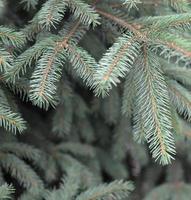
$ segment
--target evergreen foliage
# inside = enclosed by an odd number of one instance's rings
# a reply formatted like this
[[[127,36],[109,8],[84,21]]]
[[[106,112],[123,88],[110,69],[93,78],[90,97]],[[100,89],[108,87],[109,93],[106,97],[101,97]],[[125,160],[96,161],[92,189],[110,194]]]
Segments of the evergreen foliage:
[[[0,141],[0,199],[39,200],[88,200],[159,199],[170,200],[181,199],[186,200],[190,198],[190,187],[191,177],[186,175],[191,164],[190,148],[191,97],[190,91],[191,77],[190,67],[191,63],[191,38],[190,34],[191,20],[191,4],[186,0],[70,0],[0,0]],[[133,183],[126,179],[133,179]]]
[[[12,194],[14,190],[12,186],[10,185],[5,184],[1,186],[0,189],[0,199],[3,199],[1,200],[6,199],[4,200],[9,199],[11,198],[11,194]]]

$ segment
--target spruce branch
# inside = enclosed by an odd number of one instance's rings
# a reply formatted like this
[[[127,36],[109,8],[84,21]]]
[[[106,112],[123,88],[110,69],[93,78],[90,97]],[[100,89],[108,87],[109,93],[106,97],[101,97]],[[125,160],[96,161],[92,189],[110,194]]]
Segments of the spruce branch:
[[[79,47],[75,46],[69,45],[67,49],[68,49],[69,56],[69,60],[73,67],[79,75],[84,81],[88,86],[92,85],[93,78],[95,71],[97,68],[97,64],[94,58],[89,55],[86,51]]]
[[[59,189],[48,192],[48,194],[45,194],[45,198],[46,200],[61,199],[73,199],[76,195],[80,186],[80,181],[79,177],[77,180],[76,178],[78,170],[75,168],[79,166],[72,166],[71,168],[67,170],[67,176],[63,178],[62,179],[62,183],[59,188]]]
[[[189,45],[190,43],[190,38],[183,38],[178,35],[166,32],[164,32],[160,34],[154,42],[155,43],[155,47],[153,44],[153,50],[159,50],[159,54],[170,61],[173,59],[176,63],[178,63],[183,62],[185,66],[188,66],[190,63],[191,53],[191,49]],[[153,39],[154,41],[154,38]]]
[[[43,187],[43,183],[42,181],[31,167],[14,155],[10,153],[1,153],[0,155],[2,159],[0,160],[0,164],[3,168],[5,170],[9,173],[11,174],[11,176],[17,179],[21,185],[22,185],[26,188],[37,187],[41,188]]]
[[[92,24],[93,28],[94,27],[99,24],[100,24],[99,21],[100,17],[99,16],[96,12],[91,6],[86,3],[85,3],[81,0],[70,0],[69,2],[68,0],[69,7],[72,11],[73,14],[76,19],[81,19],[79,20],[83,23],[82,24],[89,26]]]
[[[46,38],[40,41],[37,41],[33,46],[29,48],[17,57],[14,59],[13,66],[7,70],[7,73],[5,73],[5,77],[7,80],[8,81],[13,82],[15,85],[15,81],[19,79],[21,76],[25,75],[27,70],[27,66],[31,67],[33,61],[37,61],[38,59],[43,53],[46,50],[47,46],[48,45],[53,46],[54,44],[55,37],[53,36],[49,37],[51,38]]]
[[[77,193],[80,187],[80,182],[81,182],[79,178],[77,181],[76,176],[78,172],[78,170],[76,170],[76,167],[78,166],[75,166],[71,167],[71,168],[67,170],[67,177],[63,179],[63,184],[61,186],[60,192],[61,196],[65,197],[65,199],[72,199]]]
[[[190,121],[191,119],[191,97],[190,93],[187,89],[182,86],[177,82],[173,80],[169,80],[171,81],[168,81],[169,89],[171,100],[173,104],[177,110],[179,114],[183,115],[184,118]]]
[[[100,148],[98,149],[97,150],[97,156],[99,160],[101,166],[102,166],[105,172],[106,170],[108,174],[116,180],[118,180],[124,178],[128,178],[128,173],[127,169],[125,169],[124,165],[119,161],[115,159],[113,159],[112,154],[111,156],[110,152],[104,151]]]
[[[0,147],[0,151],[6,153],[13,153],[17,156],[21,158],[33,161],[37,164],[41,157],[41,151],[38,149],[30,145],[24,143],[18,142],[3,142]]]
[[[139,9],[137,7],[137,4],[140,4],[142,2],[139,0],[123,0],[124,3],[123,4],[127,6],[128,10],[132,9],[133,8]]]
[[[59,41],[57,46],[61,45],[60,47],[62,47],[62,45],[60,41],[60,37],[59,37],[55,35],[50,35],[50,36],[36,42],[33,46],[29,48],[17,57],[16,58],[12,67],[8,69],[7,73],[5,75],[6,80],[14,83],[15,85],[15,81],[19,79],[22,76],[26,74],[27,70],[27,66],[32,67],[33,61],[36,62],[42,55],[47,49],[48,45],[49,46],[51,47],[55,45],[55,41]],[[72,22],[72,26],[66,27],[65,32],[61,31],[60,35],[62,35],[63,41],[63,46],[70,40],[74,43],[75,41],[80,39],[84,33],[84,29],[80,30],[80,22],[78,21],[73,23]]]
[[[31,22],[32,23],[34,24],[37,23],[43,28],[47,29],[48,31],[53,25],[54,29],[56,25],[57,24],[63,19],[66,9],[67,4],[67,0],[49,0],[45,2],[40,10]]]
[[[168,62],[168,66],[166,63],[163,69],[166,75],[170,78],[174,79],[178,81],[184,85],[186,86],[190,86],[191,84],[191,69],[189,68],[176,66],[172,65],[171,67]]]
[[[189,10],[189,1],[187,0],[166,0],[164,1],[168,4],[166,5],[169,5],[178,12],[188,12]]]
[[[160,200],[175,199],[177,196],[180,199],[184,200],[188,200],[189,199],[188,196],[190,196],[190,184],[187,184],[183,182],[179,181],[179,182],[172,183],[168,183],[162,184],[163,185],[157,187],[147,194],[144,200],[151,200],[155,199]],[[161,194],[165,194],[166,195],[161,195]]]
[[[30,86],[29,88],[29,80],[25,78],[21,78],[15,82],[14,83],[13,85],[11,82],[6,82],[6,86],[15,94],[18,95],[24,102],[24,100],[27,101],[29,100],[28,95]]]
[[[14,133],[18,132],[17,131],[21,133],[23,131],[26,129],[26,123],[22,118],[20,114],[13,111],[12,111],[4,92],[2,91],[4,90],[0,90],[0,126],[4,127],[5,129]]]
[[[65,38],[65,41],[72,45],[77,45],[79,42],[83,37],[86,33],[88,29],[87,27],[81,24],[80,20],[75,20],[71,17],[65,24],[63,28],[63,30],[62,28],[60,32],[59,30],[59,35],[63,38]]]
[[[33,104],[45,109],[48,109],[49,105],[49,104],[54,107],[58,102],[57,101],[55,97],[57,88],[56,86],[56,82],[60,79],[61,75],[62,69],[63,64],[66,59],[66,51],[64,50],[61,51],[62,47],[58,46],[58,44],[56,44],[54,48],[49,48],[49,50],[44,52],[44,53],[40,59],[37,64],[37,66],[31,78],[30,85],[31,88],[29,92],[29,97]]]
[[[37,67],[33,73],[30,83],[31,88],[29,92],[29,97],[34,104],[46,109],[48,109],[49,105],[52,105],[53,107],[58,104],[58,100],[55,97],[57,89],[56,83],[57,83],[61,76],[63,65],[68,55],[67,51],[70,45],[71,40],[76,32],[77,28],[79,27],[80,23],[77,21],[74,25],[72,29],[63,37],[60,37],[56,40],[55,41],[53,46],[46,49],[46,50],[42,55],[40,59],[37,63]]]
[[[179,14],[176,14],[161,16],[148,17],[139,19],[137,22],[140,22],[145,25],[150,26],[150,30],[151,34],[157,34],[165,30],[172,29],[172,28],[183,29],[190,29],[191,21],[191,17],[190,13],[183,13]]]
[[[102,171],[112,178],[125,178],[129,175],[123,161],[132,162],[133,170],[133,175],[149,162],[145,150],[145,145],[137,147],[127,133],[132,130],[134,139],[139,143],[144,142],[148,143],[152,157],[163,165],[170,164],[176,154],[173,133],[176,128],[175,122],[180,123],[176,111],[189,121],[191,116],[190,107],[190,93],[189,89],[190,83],[190,68],[191,53],[189,32],[191,20],[189,10],[186,0],[141,0],[143,7],[139,6],[140,0],[122,0],[118,1],[98,0],[19,0],[24,7],[26,15],[26,20],[21,19],[24,15],[19,11],[24,8],[13,6],[10,11],[11,19],[7,17],[9,13],[2,17],[6,17],[5,24],[10,22],[18,28],[18,32],[11,28],[0,27],[0,82],[6,87],[22,97],[26,96],[36,105],[47,110],[50,105],[57,109],[53,118],[52,129],[48,124],[44,125],[40,117],[39,127],[31,128],[34,141],[28,136],[22,139],[11,134],[11,138],[3,135],[0,147],[0,167],[0,183],[7,180],[3,176],[4,171],[27,189],[21,196],[19,200],[32,199],[75,199],[79,200],[114,199],[124,199],[131,189],[126,182],[118,181],[94,187],[101,179]],[[7,130],[22,132],[25,128],[25,122],[6,94],[6,88],[0,91],[0,125]],[[33,169],[33,165],[40,166],[40,170],[46,168],[43,175],[47,187],[52,186],[58,179],[61,174],[66,173],[66,177],[59,189],[48,191],[44,190],[42,180]],[[92,109],[88,101],[94,98],[81,87],[85,87],[83,81],[92,89],[97,96],[105,96],[109,94],[105,99],[96,98],[97,105]],[[120,82],[122,78],[126,78],[123,95],[121,112],[129,118],[128,120],[120,118],[122,85],[109,91]],[[41,150],[19,142],[20,140],[40,145]],[[115,145],[109,146],[113,128],[115,135],[114,139]],[[22,28],[25,24],[29,18],[33,18],[26,27]],[[89,34],[80,42],[81,48],[78,43],[87,32]],[[127,152],[131,159],[126,159]],[[97,63],[94,57],[101,60]],[[105,48],[109,49],[101,55]],[[169,63],[177,64],[171,67]],[[107,146],[107,151],[101,148]],[[160,65],[164,60],[165,66]],[[0,7],[4,1],[0,0]],[[95,170],[92,175],[90,169]],[[140,156],[141,163],[137,162]],[[34,188],[40,191],[35,193]],[[47,114],[52,113],[51,108]],[[16,15],[16,20],[11,21]],[[27,164],[32,162],[32,167]],[[7,0],[8,6],[11,0]],[[117,158],[113,159],[114,153]],[[127,9],[132,11],[126,13]],[[119,38],[114,42],[115,37]],[[45,122],[49,122],[47,117]],[[92,56],[87,52],[91,52]]]
[[[9,46],[18,47],[18,48],[23,46],[26,41],[25,40],[24,34],[21,32],[16,32],[14,29],[2,26],[0,26],[0,41],[5,45]]]
[[[71,46],[70,50],[74,50],[71,45],[77,44],[80,39],[85,33],[85,29],[82,27],[80,27],[80,21],[76,21],[73,23],[72,21],[72,26],[66,27],[66,30],[60,32],[60,36],[50,35],[50,37],[44,39],[39,42],[37,41],[35,45],[28,49],[16,58],[15,63],[15,67],[11,68],[6,74],[5,76],[8,81],[15,83],[16,80],[26,73],[26,69],[28,65],[31,66],[33,62],[38,60],[37,64],[31,79],[30,84],[29,96],[35,105],[37,105],[46,109],[48,108],[50,103],[53,107],[57,104],[57,100],[53,97],[56,93],[56,83],[61,75],[63,63],[66,59],[68,47],[69,49],[69,43]],[[83,53],[85,59],[94,60]],[[39,56],[40,58],[38,61]],[[49,44],[49,46],[46,45]]]
[[[11,196],[13,192],[14,194],[14,189],[12,185],[4,184],[5,185],[1,185],[0,188],[0,199],[2,200],[6,200],[11,199]]]
[[[124,6],[124,2],[126,1],[127,3],[127,7],[129,5],[131,5],[131,4],[128,4],[128,1],[131,2],[131,1],[133,2],[132,6],[133,4],[134,6],[134,2],[136,5],[134,7],[136,6],[139,10],[139,5],[156,5],[154,6],[163,5],[164,3],[164,1],[162,0],[156,0],[154,1],[150,0],[121,0],[121,2],[117,3],[119,2],[113,2],[109,3],[109,7],[110,6],[113,8],[119,8],[117,9],[125,7]]]
[[[15,113],[10,110],[10,108],[5,108],[5,107],[0,105],[0,126],[4,127],[7,131],[12,131],[10,132],[16,133],[17,131],[21,133],[22,132],[26,129],[25,121],[22,119],[18,113]]]
[[[120,82],[119,78],[121,78],[125,76],[127,72],[131,69],[140,49],[140,44],[136,41],[135,37],[131,33],[127,33],[120,37],[118,39],[114,44],[113,46],[108,49],[108,50],[99,62],[99,66],[95,73],[93,86],[95,94],[97,95],[106,96],[111,89],[113,84],[115,86]]]
[[[26,200],[39,199],[37,200],[43,199],[45,198],[45,194],[47,194],[48,193],[49,195],[49,190],[42,188],[39,187],[39,188],[36,187],[35,189],[34,187],[29,189],[28,189],[22,193],[19,197],[19,200]]]
[[[97,185],[97,180],[94,174],[92,174],[92,173],[88,167],[80,162],[79,161],[68,154],[59,153],[58,155],[60,160],[59,165],[63,171],[67,172],[66,173],[71,170],[71,166],[75,167],[75,173],[76,177],[79,177],[80,183],[81,188],[88,188],[94,186],[96,183]]]
[[[119,200],[127,197],[132,190],[133,192],[134,187],[131,182],[127,182],[119,181],[116,180],[109,184],[106,184],[102,185],[92,188],[91,188],[84,192],[79,195],[76,199],[77,200],[95,200],[112,198],[114,200]]]
[[[145,143],[146,138],[145,140],[146,131],[144,121],[144,117],[140,109],[140,107],[136,101],[135,104],[135,110],[134,108],[135,112],[133,114],[133,122],[134,120],[133,128],[133,132],[134,140],[138,143],[140,144]]]
[[[24,5],[24,8],[28,11],[30,11],[30,9],[35,9],[39,2],[39,0],[20,0],[20,4]]]
[[[137,36],[141,38],[143,37],[143,35],[139,30],[140,27],[138,27],[138,28],[124,20],[120,18],[115,16],[108,12],[99,8],[96,8],[96,12],[100,14],[102,16],[112,21],[113,22],[117,23],[118,25],[126,29],[127,29],[132,32]]]
[[[139,78],[137,85],[137,94],[138,112],[141,112],[143,114],[141,116],[144,124],[145,136],[154,159],[159,161],[163,165],[171,163],[171,162],[175,153],[175,148],[174,139],[172,133],[172,122],[170,109],[169,107],[170,103],[168,90],[161,70],[158,61],[154,58],[153,54],[144,49],[143,60],[139,62],[141,63],[139,66],[140,74]]]
[[[30,85],[31,88],[29,92],[29,97],[32,102],[40,107],[48,110],[49,104],[54,107],[58,102],[55,97],[57,88],[56,83],[60,79],[62,71],[63,64],[66,59],[66,47],[68,46],[65,42],[65,38],[64,41],[55,43],[54,47],[50,48],[44,52],[37,64],[37,66],[31,78]]]
[[[0,72],[3,74],[7,71],[12,67],[13,59],[13,57],[10,53],[5,50],[6,49],[1,48],[0,51]]]
[[[31,23],[34,24],[39,24],[39,26],[48,30],[52,27],[56,28],[56,25],[61,22],[68,7],[70,8],[75,18],[80,20],[83,24],[88,26],[92,24],[94,26],[95,26],[100,23],[99,22],[99,16],[91,6],[84,2],[80,0],[69,0],[71,1],[65,0],[49,0],[43,4],[43,6],[36,16],[33,19]]]
[[[132,98],[133,98],[130,103],[133,103],[132,108],[133,114],[132,112],[133,120],[133,136],[135,141],[139,143],[144,143],[146,139],[145,137],[146,133],[144,118],[144,115],[142,111],[142,106],[139,101],[139,90],[141,90],[140,80],[140,76],[142,80],[144,75],[143,74],[141,70],[140,72],[140,67],[144,64],[138,59],[136,63],[135,62],[135,66],[132,70],[134,71],[133,76],[133,80],[134,87],[132,88],[134,93]],[[123,108],[125,109],[129,108],[127,107],[128,108]],[[126,106],[128,106],[127,104]]]

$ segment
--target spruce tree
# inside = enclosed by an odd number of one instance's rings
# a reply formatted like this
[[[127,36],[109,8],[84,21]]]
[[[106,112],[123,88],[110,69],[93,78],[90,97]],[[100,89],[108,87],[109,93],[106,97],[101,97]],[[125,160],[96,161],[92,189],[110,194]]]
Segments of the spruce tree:
[[[191,192],[191,179],[189,171],[191,164],[191,157],[189,152],[191,148],[191,43],[191,6],[189,0],[0,0],[0,139],[0,199],[37,200],[141,200],[190,200]]]

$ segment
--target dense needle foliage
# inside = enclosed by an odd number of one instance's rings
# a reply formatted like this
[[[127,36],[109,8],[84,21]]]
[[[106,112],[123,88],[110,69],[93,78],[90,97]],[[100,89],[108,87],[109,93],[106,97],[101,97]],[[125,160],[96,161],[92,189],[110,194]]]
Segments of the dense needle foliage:
[[[189,200],[191,195],[191,177],[189,171],[191,164],[191,157],[189,152],[191,148],[191,38],[191,6],[188,0],[0,0],[0,138],[0,199],[39,200],[141,200]]]

